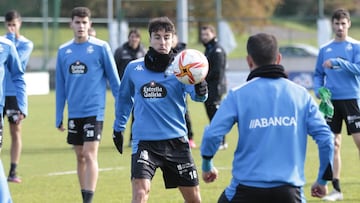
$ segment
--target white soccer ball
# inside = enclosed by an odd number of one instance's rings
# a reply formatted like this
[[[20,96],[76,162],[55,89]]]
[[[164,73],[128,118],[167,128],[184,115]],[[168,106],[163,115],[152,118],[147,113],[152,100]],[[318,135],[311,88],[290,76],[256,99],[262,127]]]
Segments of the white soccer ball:
[[[178,54],[175,58],[173,64],[173,70],[176,77],[179,81],[185,84],[197,84],[204,80],[207,75],[209,68],[208,61],[205,55],[201,52],[197,50],[193,49],[186,49],[178,53]]]

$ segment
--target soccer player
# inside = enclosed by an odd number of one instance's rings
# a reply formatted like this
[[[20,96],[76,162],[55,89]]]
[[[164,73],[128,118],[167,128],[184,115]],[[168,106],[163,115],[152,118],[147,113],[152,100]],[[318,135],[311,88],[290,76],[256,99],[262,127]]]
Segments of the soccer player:
[[[108,80],[113,94],[115,98],[118,93],[120,82],[117,72],[115,63],[108,43],[93,37],[89,37],[88,30],[91,25],[91,13],[89,9],[85,7],[77,7],[72,10],[71,17],[71,27],[74,34],[74,38],[59,47],[56,66],[56,127],[61,131],[65,131],[65,127],[63,123],[63,113],[66,102],[68,111],[68,133],[67,140],[68,144],[74,145],[77,162],[77,172],[84,203],[91,202],[95,191],[98,175],[98,163],[97,159],[99,142],[102,134],[107,84]]]
[[[4,112],[3,111],[5,100],[5,88],[4,83],[5,77],[9,77],[12,79],[16,92],[16,99],[19,110],[17,113],[18,118],[16,122],[17,123],[21,122],[27,114],[27,102],[26,87],[24,79],[24,71],[22,67],[20,59],[17,52],[14,43],[4,37],[0,36],[0,113]],[[12,200],[4,171],[2,163],[0,158],[0,202],[7,202],[11,203]],[[3,119],[2,121],[3,116],[1,114],[0,119],[0,153],[1,151],[3,135]],[[5,76],[5,69],[8,69],[9,74]]]
[[[150,20],[148,28],[150,39],[150,47],[145,56],[129,63],[126,68],[121,83],[116,105],[116,119],[114,123],[114,132],[113,136],[114,142],[119,152],[122,153],[123,147],[123,133],[132,108],[134,108],[135,119],[132,128],[133,137],[132,146],[131,176],[132,186],[132,203],[146,203],[149,197],[151,182],[157,168],[162,169],[165,188],[178,188],[186,202],[197,203],[201,201],[197,170],[191,152],[187,137],[187,130],[184,116],[186,109],[185,97],[189,94],[192,100],[202,102],[206,100],[207,96],[207,87],[206,80],[196,85],[186,85],[178,81],[173,73],[171,64],[175,55],[172,50],[172,43],[175,32],[175,27],[168,17],[159,17]]]
[[[327,122],[335,136],[334,171],[334,179],[332,180],[333,190],[330,194],[323,198],[323,200],[332,201],[343,200],[343,196],[340,185],[341,159],[341,139],[342,124],[344,120],[348,135],[351,135],[357,147],[360,156],[360,107],[358,102],[360,98],[360,43],[352,38],[348,36],[348,31],[351,26],[350,15],[348,11],[343,9],[338,9],[333,14],[331,19],[333,32],[335,33],[334,39],[321,47],[315,68],[314,79],[314,91],[319,98],[319,88],[324,87],[330,90],[331,94],[331,101],[334,107],[334,114],[332,118],[327,118]]]
[[[21,131],[21,122],[16,122],[18,118],[18,113],[20,110],[17,104],[16,95],[16,90],[11,78],[12,77],[5,77],[6,81],[5,97],[4,116],[7,116],[10,128],[11,139],[10,154],[10,168],[8,176],[8,182],[20,183],[21,179],[17,176],[17,172],[16,170],[20,160],[22,146]],[[20,13],[15,10],[9,10],[5,15],[5,26],[7,29],[6,37],[13,42],[15,46],[21,61],[21,66],[24,72],[25,72],[29,59],[33,49],[33,42],[28,39],[20,34],[20,30],[22,22]],[[6,75],[10,74],[7,70]]]
[[[219,44],[214,26],[210,25],[205,25],[201,27],[201,40],[205,48],[205,56],[207,57],[209,64],[209,71],[206,77],[206,80],[208,84],[209,92],[209,97],[205,103],[205,107],[208,118],[210,123],[221,102],[223,96],[226,92],[226,79],[225,75],[226,63],[226,53],[223,47]],[[221,142],[220,149],[227,149],[227,145],[225,138]]]
[[[260,33],[249,37],[247,44],[247,62],[251,71],[246,83],[229,91],[216,113],[209,126],[205,129],[201,146],[203,180],[207,183],[213,182],[218,176],[218,170],[213,166],[212,159],[217,151],[222,139],[232,128],[235,123],[238,127],[238,142],[234,155],[231,183],[220,196],[218,203],[234,202],[241,203],[249,202],[253,203],[272,202],[277,203],[281,202],[294,203],[305,202],[303,187],[305,183],[304,168],[306,153],[307,139],[309,134],[315,140],[318,146],[320,163],[317,179],[311,189],[312,197],[323,197],[327,192],[326,180],[332,180],[332,167],[334,143],[333,136],[315,101],[306,89],[290,81],[285,73],[284,67],[280,65],[281,57],[279,52],[276,38],[272,35],[264,33]]]

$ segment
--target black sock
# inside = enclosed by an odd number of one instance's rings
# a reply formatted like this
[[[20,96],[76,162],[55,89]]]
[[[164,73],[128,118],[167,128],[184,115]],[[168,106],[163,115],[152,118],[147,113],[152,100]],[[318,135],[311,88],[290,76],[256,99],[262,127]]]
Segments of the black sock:
[[[340,185],[340,180],[338,179],[334,179],[332,180],[332,184],[334,188],[334,189],[340,192],[341,192]]]
[[[82,189],[81,191],[83,199],[83,203],[91,203],[93,198],[94,192],[89,190],[86,190]]]
[[[16,170],[17,164],[15,163],[11,163],[9,172],[9,176],[13,177],[14,176],[16,175]]]

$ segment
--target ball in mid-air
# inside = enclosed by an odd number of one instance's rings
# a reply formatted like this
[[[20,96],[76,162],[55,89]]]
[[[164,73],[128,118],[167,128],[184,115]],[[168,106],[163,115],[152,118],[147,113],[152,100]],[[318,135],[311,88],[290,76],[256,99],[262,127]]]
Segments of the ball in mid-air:
[[[177,79],[181,82],[185,84],[197,84],[204,80],[207,75],[209,68],[208,61],[205,55],[201,52],[197,50],[193,49],[186,49],[182,51],[175,57],[173,65],[174,67],[174,73]]]

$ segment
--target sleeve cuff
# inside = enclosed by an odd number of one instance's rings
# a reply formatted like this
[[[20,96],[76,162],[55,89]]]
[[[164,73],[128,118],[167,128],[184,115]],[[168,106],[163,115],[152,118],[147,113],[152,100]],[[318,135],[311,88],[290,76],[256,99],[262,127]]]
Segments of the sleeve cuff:
[[[208,172],[213,168],[213,164],[212,159],[203,159],[202,162],[202,171],[207,172]]]

